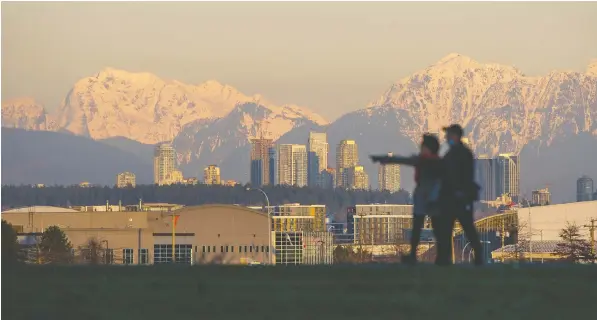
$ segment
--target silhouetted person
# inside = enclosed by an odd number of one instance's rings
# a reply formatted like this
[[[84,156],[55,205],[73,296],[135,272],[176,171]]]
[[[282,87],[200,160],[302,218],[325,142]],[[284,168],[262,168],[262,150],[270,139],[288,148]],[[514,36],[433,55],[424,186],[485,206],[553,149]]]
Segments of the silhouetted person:
[[[441,212],[436,221],[439,235],[437,243],[437,254],[436,265],[452,265],[452,234],[455,221],[459,221],[474,251],[475,265],[483,265],[483,259],[482,248],[477,231],[474,225],[473,212],[473,202],[478,200],[479,187],[474,180],[474,157],[472,151],[462,143],[463,130],[460,125],[456,124],[442,129],[446,132],[446,138],[450,147],[449,151],[445,154],[442,160],[443,168],[443,174],[440,194]]]
[[[417,260],[417,249],[420,242],[421,232],[424,225],[426,215],[433,216],[438,213],[439,187],[441,172],[441,160],[438,154],[439,152],[440,144],[437,137],[429,134],[424,134],[420,149],[420,153],[409,157],[393,156],[371,156],[372,162],[378,162],[382,164],[400,164],[414,166],[416,187],[413,193],[413,222],[410,242],[411,246],[410,250],[410,254],[402,256],[402,261],[409,264],[414,264]]]

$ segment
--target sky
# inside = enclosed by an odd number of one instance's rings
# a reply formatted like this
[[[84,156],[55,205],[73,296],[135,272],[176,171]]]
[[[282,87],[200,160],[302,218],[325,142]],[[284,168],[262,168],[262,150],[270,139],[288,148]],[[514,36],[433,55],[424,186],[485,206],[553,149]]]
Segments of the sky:
[[[527,75],[542,75],[554,70],[584,71],[590,60],[597,57],[597,3],[505,3],[359,2],[175,2],[58,2],[54,3],[2,2],[2,100],[24,96],[33,97],[50,111],[57,109],[75,81],[96,73],[105,67],[153,73],[165,79],[174,79],[194,85],[211,79],[228,84],[248,95],[259,93],[276,104],[292,103],[308,107],[331,121],[345,113],[362,108],[383,93],[393,82],[431,65],[450,53],[460,53],[483,63],[492,62],[516,66]]]

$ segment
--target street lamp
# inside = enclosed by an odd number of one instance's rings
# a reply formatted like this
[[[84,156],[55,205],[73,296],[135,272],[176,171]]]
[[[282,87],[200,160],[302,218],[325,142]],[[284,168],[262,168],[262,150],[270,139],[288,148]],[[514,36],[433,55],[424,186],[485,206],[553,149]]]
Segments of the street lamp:
[[[272,263],[271,254],[272,249],[271,244],[272,244],[271,235],[272,231],[271,230],[271,223],[270,204],[269,199],[267,195],[262,189],[258,188],[253,189],[249,188],[246,188],[247,191],[253,190],[257,190],[259,191],[265,196],[267,208],[268,222],[268,260],[270,265]]]
[[[474,250],[470,250],[469,252],[468,259],[469,264],[471,261],[471,255],[473,251]],[[479,241],[483,244],[489,244],[492,242],[488,241]],[[470,245],[470,242],[469,243]]]

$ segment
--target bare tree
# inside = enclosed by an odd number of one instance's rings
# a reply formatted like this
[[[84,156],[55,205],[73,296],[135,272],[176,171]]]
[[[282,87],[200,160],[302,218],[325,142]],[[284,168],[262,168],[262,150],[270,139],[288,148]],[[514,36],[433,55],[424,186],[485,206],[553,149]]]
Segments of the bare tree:
[[[80,252],[80,260],[84,263],[88,263],[93,265],[102,264],[111,264],[113,259],[112,255],[109,249],[103,246],[103,242],[94,237],[88,239],[86,244],[79,248]]]

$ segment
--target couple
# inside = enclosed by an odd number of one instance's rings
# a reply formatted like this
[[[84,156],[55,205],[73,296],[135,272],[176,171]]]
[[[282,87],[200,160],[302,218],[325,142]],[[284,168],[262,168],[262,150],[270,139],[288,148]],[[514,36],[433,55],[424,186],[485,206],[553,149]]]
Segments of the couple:
[[[403,262],[414,264],[417,259],[417,249],[426,214],[431,217],[433,230],[436,240],[437,255],[436,260],[436,265],[452,265],[452,232],[456,219],[460,222],[467,238],[470,242],[475,254],[475,265],[483,265],[483,259],[482,248],[473,218],[473,202],[478,200],[479,187],[474,180],[474,157],[472,151],[462,143],[463,131],[461,125],[455,124],[448,127],[443,128],[450,148],[443,158],[439,157],[440,144],[436,136],[428,134],[424,134],[419,154],[410,157],[388,156],[371,156],[372,161],[384,164],[403,164],[415,167],[415,179],[416,185],[413,195],[413,219],[410,254],[402,257]]]

